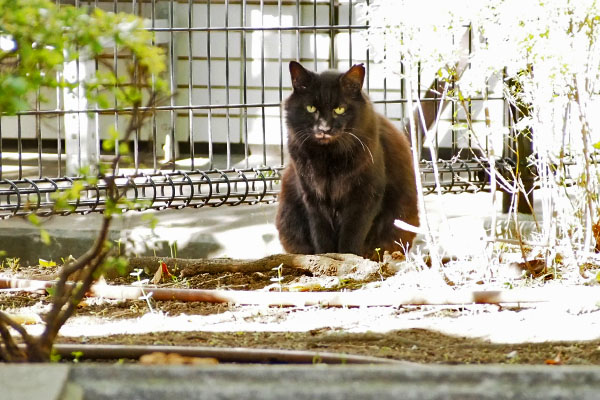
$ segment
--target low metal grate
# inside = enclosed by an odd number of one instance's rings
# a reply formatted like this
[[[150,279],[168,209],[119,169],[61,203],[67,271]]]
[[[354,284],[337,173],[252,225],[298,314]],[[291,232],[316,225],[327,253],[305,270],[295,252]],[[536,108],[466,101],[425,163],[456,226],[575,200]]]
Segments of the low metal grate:
[[[280,170],[273,168],[255,168],[246,170],[181,171],[150,174],[124,175],[116,177],[116,185],[122,198],[131,201],[135,210],[141,211],[149,209],[160,210],[171,208],[177,209],[187,207],[200,208],[206,206],[214,207],[224,205],[256,204],[262,202],[272,202],[276,200]],[[48,216],[54,214],[67,215],[72,213],[85,214],[92,212],[103,212],[106,204],[106,185],[103,179],[93,185],[81,178],[60,178],[26,179],[13,181],[9,180],[0,180],[0,216],[24,216],[33,213],[43,216]],[[79,198],[67,200],[69,207],[59,211],[54,210],[55,198],[70,189],[76,184],[82,187]],[[121,207],[123,211],[130,210],[124,203]]]

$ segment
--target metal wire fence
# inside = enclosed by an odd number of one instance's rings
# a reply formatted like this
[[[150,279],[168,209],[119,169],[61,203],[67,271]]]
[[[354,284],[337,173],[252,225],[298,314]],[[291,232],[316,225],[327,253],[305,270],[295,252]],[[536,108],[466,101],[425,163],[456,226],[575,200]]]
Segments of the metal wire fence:
[[[108,11],[134,13],[146,19],[148,29],[155,33],[155,44],[165,48],[168,64],[167,77],[173,96],[155,107],[149,123],[137,132],[129,144],[132,152],[120,161],[116,172],[118,188],[131,200],[137,200],[140,209],[156,209],[246,204],[276,201],[281,170],[286,164],[286,133],[281,104],[292,90],[287,68],[289,60],[298,60],[313,70],[346,69],[356,63],[364,63],[367,71],[365,87],[376,108],[402,129],[414,111],[409,108],[401,74],[384,74],[381,66],[374,63],[363,34],[368,25],[359,8],[370,1],[342,0],[144,0],[80,1],[74,3],[81,7],[98,7]],[[32,110],[13,116],[0,116],[0,218],[35,213],[42,215],[54,214],[54,196],[78,184],[84,187],[79,198],[69,200],[72,208],[60,214],[102,212],[106,196],[104,183],[89,184],[80,175],[81,168],[105,163],[119,152],[119,146],[109,151],[103,150],[102,141],[109,139],[108,129],[122,130],[130,118],[131,111],[112,107],[88,106],[82,95],[57,89],[31,98]],[[479,157],[486,144],[476,150],[465,123],[467,114],[452,101],[441,107],[435,72],[422,67],[418,88],[427,123],[438,119],[435,142],[439,157],[439,177],[444,192],[480,191],[486,189],[489,182]],[[102,60],[83,60],[65,67],[65,73],[84,79],[107,63],[119,74],[132,58],[114,47],[107,48]],[[508,126],[507,109],[498,82],[490,82],[486,99],[492,124]],[[426,191],[433,191],[433,169],[429,154],[420,142],[417,147],[422,154],[421,172]],[[484,124],[483,98],[470,99],[468,111],[475,126]],[[466,48],[471,46],[470,30],[466,29],[464,38],[457,38]],[[502,148],[505,138],[494,138]]]

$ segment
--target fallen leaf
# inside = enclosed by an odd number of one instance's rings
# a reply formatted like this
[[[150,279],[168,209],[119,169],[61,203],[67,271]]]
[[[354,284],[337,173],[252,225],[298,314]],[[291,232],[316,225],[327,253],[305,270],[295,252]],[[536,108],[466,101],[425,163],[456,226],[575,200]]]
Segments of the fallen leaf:
[[[193,357],[185,356],[175,353],[152,352],[148,354],[142,355],[139,360],[140,363],[146,365],[215,365],[219,363],[217,359],[204,357]]]
[[[545,260],[541,258],[533,258],[535,259],[526,260],[522,262],[513,263],[509,266],[519,271],[524,271],[528,276],[537,277],[543,276],[547,275],[547,268]]]
[[[448,278],[446,274],[443,274],[443,278],[445,282],[448,286],[452,286],[450,287],[457,285],[449,278]]]
[[[41,323],[41,318],[36,314],[9,314],[9,317],[16,323],[22,325],[34,325],[40,323]]]
[[[153,277],[150,282],[153,284],[159,284],[162,279],[162,275],[163,271],[162,267],[159,266],[156,271]]]
[[[559,352],[554,359],[547,359],[545,362],[546,365],[561,365],[563,364],[562,360],[561,353]]]
[[[55,267],[57,266],[56,262],[52,261],[53,260],[48,261],[40,258],[38,261],[38,262],[41,267],[48,268]]]
[[[592,232],[596,243],[595,245],[595,249],[594,249],[596,253],[600,253],[600,220],[599,220],[594,224],[592,226]]]
[[[154,276],[151,281],[151,283],[155,284],[159,284],[163,278],[163,277],[167,277],[171,278],[173,275],[169,272],[167,264],[163,261],[160,261],[160,264],[156,271]]]

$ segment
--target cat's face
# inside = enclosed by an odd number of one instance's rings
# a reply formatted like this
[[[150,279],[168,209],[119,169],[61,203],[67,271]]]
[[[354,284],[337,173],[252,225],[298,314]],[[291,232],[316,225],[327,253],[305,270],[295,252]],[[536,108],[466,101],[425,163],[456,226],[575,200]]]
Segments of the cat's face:
[[[289,66],[294,90],[286,103],[286,116],[288,125],[294,134],[305,143],[314,143],[322,145],[326,145],[344,141],[356,134],[355,126],[366,101],[361,94],[365,71],[362,65],[354,65],[347,73],[327,72],[317,74],[303,68],[299,63],[292,61]]]

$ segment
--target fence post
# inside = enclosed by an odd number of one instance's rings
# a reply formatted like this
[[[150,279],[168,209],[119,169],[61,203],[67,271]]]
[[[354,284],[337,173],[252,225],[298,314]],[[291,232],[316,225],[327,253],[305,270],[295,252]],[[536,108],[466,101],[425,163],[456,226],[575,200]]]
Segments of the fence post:
[[[64,116],[66,159],[66,176],[79,176],[82,168],[89,167],[89,173],[93,175],[98,173],[99,155],[99,148],[97,124],[97,112],[93,118],[88,113],[88,104],[83,83],[87,77],[92,75],[95,69],[95,64],[93,60],[83,60],[79,59],[65,63],[64,70],[64,77],[67,83],[78,85],[73,88],[65,88],[63,92],[65,112]]]
[[[521,118],[528,115],[529,112],[524,105],[517,106],[513,104],[509,104],[512,121],[510,121],[513,128],[510,132],[508,148],[505,149],[507,157],[514,161],[518,171],[517,179],[521,179],[525,193],[521,189],[518,193],[517,213],[533,214],[532,208],[534,200],[533,190],[534,184],[534,176],[528,164],[528,159],[533,153],[532,132],[528,130],[526,131],[517,131],[514,127]],[[509,213],[514,194],[504,192],[502,199],[502,213]],[[511,147],[510,142],[512,142],[514,147]]]

